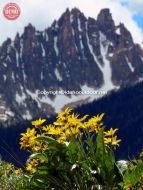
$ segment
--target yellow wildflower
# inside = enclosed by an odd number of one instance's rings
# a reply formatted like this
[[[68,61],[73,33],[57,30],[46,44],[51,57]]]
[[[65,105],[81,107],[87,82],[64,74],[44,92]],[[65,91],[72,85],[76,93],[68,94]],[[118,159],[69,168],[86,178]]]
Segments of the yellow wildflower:
[[[80,131],[78,127],[72,127],[70,128],[71,134],[71,136],[76,135],[80,133]]]
[[[118,137],[116,136],[114,136],[118,129],[117,128],[115,129],[111,128],[109,131],[105,132],[104,133],[104,137],[105,135],[104,140],[105,144],[109,144],[115,146],[119,146],[119,144],[121,140],[116,138]]]
[[[114,136],[116,132],[118,129],[117,128],[115,129],[111,128],[109,131],[105,132],[104,133],[105,136]]]
[[[21,134],[22,138],[27,137],[31,137],[32,135],[32,137],[36,135],[36,132],[34,128],[32,129],[28,128],[26,132],[27,133],[23,133]]]
[[[72,110],[71,108],[66,108],[64,111],[58,114],[57,119],[59,121],[63,121],[64,120],[71,114]]]
[[[57,139],[57,143],[58,142],[62,144],[64,144],[67,139],[66,135],[64,133]]]
[[[32,172],[30,173],[35,173],[38,165],[38,160],[34,159],[30,161],[27,165],[26,170]]]
[[[46,120],[47,119],[43,119],[39,118],[38,120],[32,121],[32,125],[36,127],[37,128],[41,126]]]
[[[20,140],[20,146],[21,144],[20,148],[22,149],[23,148],[24,149],[31,146],[36,137],[36,132],[34,128],[32,129],[28,128],[26,132],[27,133],[22,133],[21,136],[22,136]]]
[[[46,143],[40,142],[37,141],[36,138],[39,137],[43,136],[43,133],[42,135],[38,134],[37,133],[34,127],[33,129],[28,128],[26,132],[27,133],[22,133],[21,136],[22,136],[20,140],[20,148],[23,149],[30,148],[33,152],[34,150],[34,152],[47,150],[48,146]]]
[[[86,115],[79,119],[80,122],[86,121],[84,120],[88,119],[86,118],[90,116],[88,115]]]
[[[45,142],[39,142],[35,140],[35,142],[34,140],[31,144],[31,148],[34,152],[43,151],[47,150],[48,148],[48,144]]]
[[[119,146],[119,144],[121,141],[121,139],[117,139],[117,136],[116,136],[112,138],[112,145],[117,146]]]
[[[112,136],[114,137],[104,138],[104,142],[105,144],[109,144],[115,146],[119,146],[119,143],[122,141],[119,139],[117,139],[117,136]]]
[[[104,143],[106,144],[110,144],[112,141],[112,139],[110,138],[104,138]]]
[[[23,170],[20,168],[19,168],[15,170],[15,174],[17,175],[22,173]]]
[[[88,122],[85,122],[86,128],[89,129],[89,132],[96,132],[96,133],[101,129],[99,128],[103,127],[103,124],[102,119],[104,115],[105,114],[103,114],[95,116],[88,120]]]
[[[54,125],[57,126],[62,126],[64,124],[61,122],[56,121],[55,123],[54,121]]]
[[[51,127],[53,127],[53,125],[51,124],[44,126],[42,128],[43,131],[48,132]]]
[[[13,170],[13,165],[11,163],[7,163],[9,164],[6,164],[6,170]]]
[[[56,135],[56,136],[61,134],[61,129],[60,128],[50,127],[48,132],[46,133],[52,135]]]
[[[69,128],[67,129],[66,129],[64,133],[67,138],[70,136],[71,136],[71,132]]]
[[[66,123],[61,127],[60,127],[62,131],[67,131],[65,130],[69,129],[70,125],[69,127],[70,124],[68,122]]]
[[[69,117],[68,118],[68,123],[74,125],[78,124],[79,122],[78,117],[79,116],[74,114],[74,113]]]

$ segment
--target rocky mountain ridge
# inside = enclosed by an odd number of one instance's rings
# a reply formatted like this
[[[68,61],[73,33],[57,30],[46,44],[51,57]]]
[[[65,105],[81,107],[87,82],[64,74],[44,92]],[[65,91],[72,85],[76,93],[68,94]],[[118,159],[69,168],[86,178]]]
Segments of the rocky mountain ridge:
[[[88,18],[76,8],[71,10],[67,9],[58,20],[54,21],[52,25],[43,31],[38,31],[30,24],[24,28],[24,33],[20,36],[18,32],[14,40],[8,39],[4,42],[0,48],[0,121],[4,122],[8,120],[27,119],[29,120],[33,118],[53,114],[60,111],[65,105],[73,105],[84,104],[97,98],[97,96],[89,93],[80,95],[66,94],[57,94],[55,95],[51,93],[47,95],[37,93],[38,91],[55,92],[63,91],[64,92],[70,91],[85,92],[99,91],[108,92],[113,89],[117,89],[123,86],[129,86],[143,79],[143,51],[140,45],[134,43],[131,34],[123,24],[116,26],[113,20],[109,9],[102,9],[96,20],[93,18]]]

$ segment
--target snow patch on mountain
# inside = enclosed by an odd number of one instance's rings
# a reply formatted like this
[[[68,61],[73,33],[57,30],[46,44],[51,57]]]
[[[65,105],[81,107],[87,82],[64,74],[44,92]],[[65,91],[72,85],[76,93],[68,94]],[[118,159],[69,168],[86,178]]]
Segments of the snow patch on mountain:
[[[32,120],[32,117],[29,111],[27,109],[24,115],[23,113],[23,119],[28,120]]]
[[[132,65],[132,64],[126,56],[126,60],[129,67],[132,73],[133,72],[134,72],[135,69],[134,68]]]
[[[55,72],[56,78],[60,81],[62,81],[63,80],[57,68],[56,68],[54,72]]]
[[[58,39],[56,35],[54,38],[54,47],[57,57],[59,54],[58,45],[57,47]]]
[[[108,49],[110,42],[107,40],[105,35],[101,32],[99,32],[100,46],[101,53],[103,60],[104,64],[102,68],[101,66],[101,68],[104,78],[104,84],[103,89],[108,91],[113,89],[117,87],[113,84],[111,77],[112,77],[112,72],[109,60],[107,59],[107,55]]]

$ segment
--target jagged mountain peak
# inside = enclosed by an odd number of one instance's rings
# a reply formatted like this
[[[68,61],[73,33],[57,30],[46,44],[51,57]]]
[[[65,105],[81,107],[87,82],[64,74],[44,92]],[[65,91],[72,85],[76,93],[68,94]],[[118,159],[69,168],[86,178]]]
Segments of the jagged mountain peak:
[[[105,8],[103,9],[99,12],[99,13],[97,17],[98,22],[105,22],[105,20],[108,21],[110,21],[114,23],[112,16],[112,15],[109,8]]]
[[[15,37],[14,40],[15,41],[17,41],[20,37],[20,36],[19,32],[17,32]]]
[[[84,14],[80,11],[81,10],[76,7],[75,7],[71,9],[67,8],[66,10],[62,15],[62,16],[71,15],[77,15]]]
[[[126,41],[127,42],[128,40],[128,43],[125,44],[128,44],[130,46],[132,46],[134,42],[133,43],[133,39],[132,36],[130,32],[125,26],[123,23],[120,23],[118,27],[116,28],[119,28],[119,32],[120,36],[124,38]]]
[[[98,15],[97,18],[97,22],[99,26],[99,29],[104,33],[108,36],[107,37],[111,38],[111,33],[114,33],[115,31],[115,24],[109,9],[102,9]]]
[[[35,36],[36,29],[35,28],[30,22],[24,29],[24,34],[23,32],[22,38],[27,39],[31,39],[31,37]]]
[[[97,18],[86,17],[81,11],[76,8],[71,10],[67,9],[61,16],[61,17],[53,22],[51,26],[43,31],[37,31],[35,27],[31,24],[25,27],[24,32],[21,36],[17,34],[14,40],[9,39],[5,41],[0,49],[0,101],[5,105],[5,109],[0,104],[0,115],[6,113],[6,110],[12,116],[18,114],[18,118],[29,119],[43,115],[52,114],[59,111],[65,106],[77,106],[100,97],[99,93],[92,95],[94,94],[89,94],[96,91],[103,93],[122,86],[130,85],[136,82],[142,77],[143,71],[143,52],[133,41],[131,34],[122,23],[116,27],[109,9],[101,10]],[[68,94],[71,92],[86,93],[84,94]],[[56,92],[62,92],[64,94],[56,94]],[[46,96],[43,92],[49,92]],[[43,93],[38,94],[38,91]]]
[[[61,24],[62,20],[63,21],[67,22],[66,21],[70,24],[72,24],[73,20],[75,21],[79,19],[80,20],[85,20],[86,22],[87,19],[84,14],[85,13],[82,13],[79,9],[75,7],[76,8],[68,9],[62,14],[62,15],[58,21],[60,26]]]
[[[28,24],[25,28],[25,30],[28,30],[35,31],[35,27],[31,24],[33,23],[28,23]]]

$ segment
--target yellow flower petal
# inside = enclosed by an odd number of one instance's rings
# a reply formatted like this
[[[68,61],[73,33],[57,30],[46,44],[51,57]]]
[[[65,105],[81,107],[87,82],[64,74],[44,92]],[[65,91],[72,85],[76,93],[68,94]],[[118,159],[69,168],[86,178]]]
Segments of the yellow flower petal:
[[[32,125],[36,127],[40,127],[46,120],[47,119],[43,119],[39,118],[38,120],[32,121]]]

